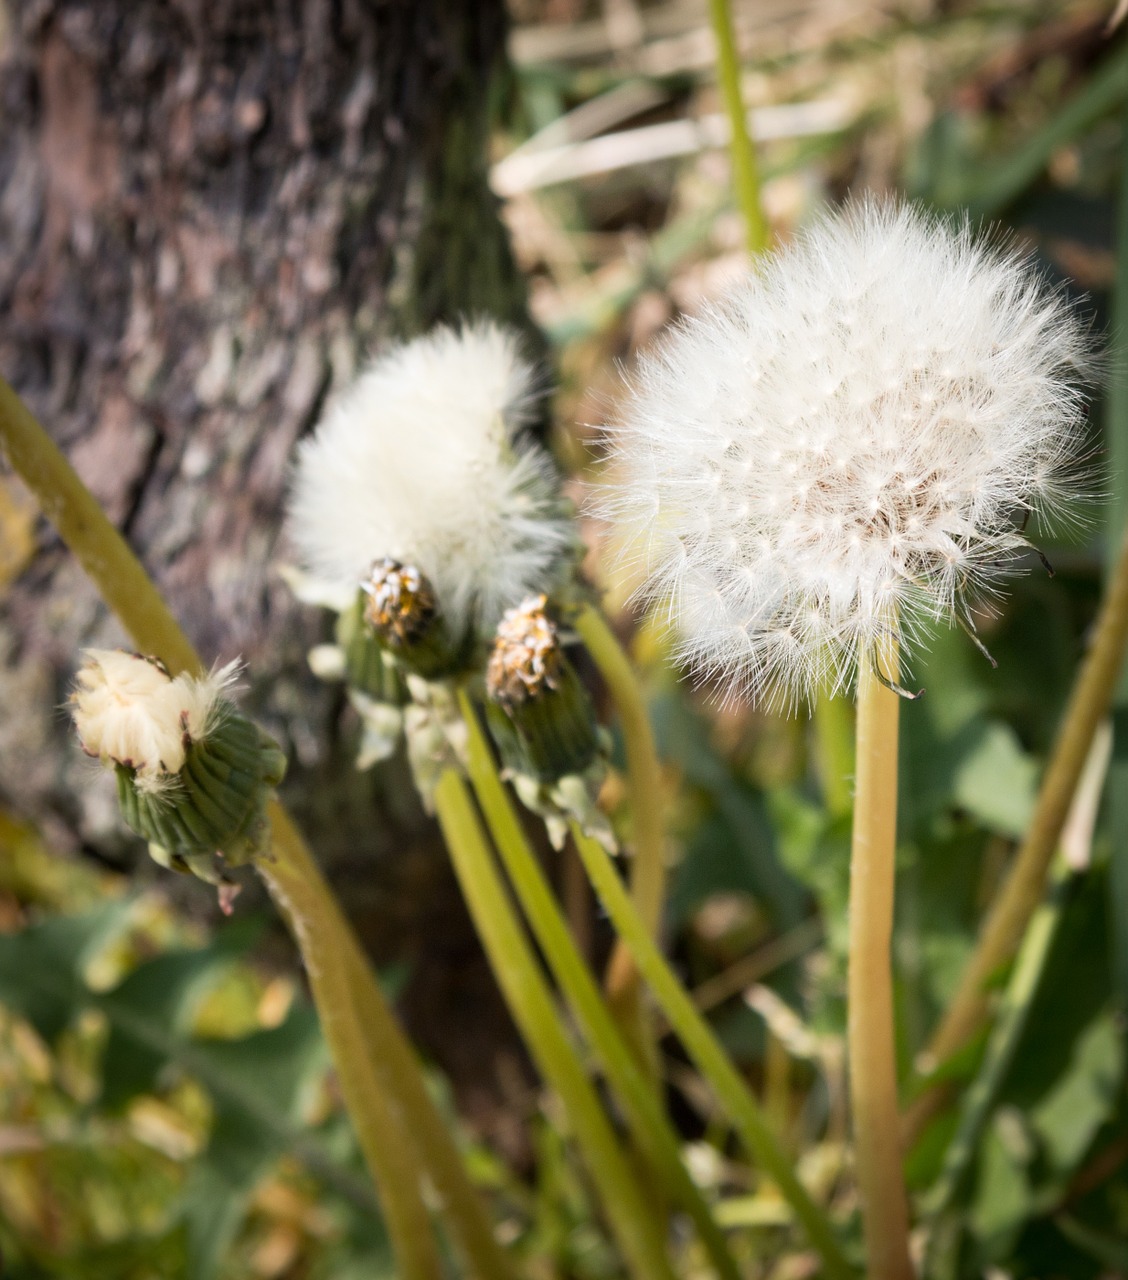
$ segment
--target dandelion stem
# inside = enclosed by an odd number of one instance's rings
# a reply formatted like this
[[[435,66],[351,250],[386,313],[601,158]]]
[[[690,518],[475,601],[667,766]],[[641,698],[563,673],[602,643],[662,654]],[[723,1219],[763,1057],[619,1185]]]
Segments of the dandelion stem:
[[[833,697],[823,691],[819,697],[814,709],[815,746],[825,805],[832,817],[840,818],[850,813],[852,805],[851,782],[854,771],[854,721],[852,705],[847,697]]]
[[[394,1106],[395,1084],[386,1057],[370,1059],[350,977],[350,956],[338,946],[342,922],[334,919],[337,909],[320,877],[311,878],[303,865],[300,846],[275,843],[272,860],[262,862],[259,872],[300,945],[323,1031],[333,1049],[338,1079],[362,1149],[369,1163],[403,1274],[413,1280],[440,1280],[442,1269],[427,1210],[421,1195],[419,1169],[407,1116]]]
[[[867,1259],[867,1276],[872,1280],[909,1280],[914,1275],[908,1247],[909,1214],[901,1160],[895,1052],[891,954],[895,872],[899,696],[885,685],[874,664],[863,655],[859,672],[856,742],[856,785],[850,879],[848,991],[848,1050],[855,1150]],[[888,681],[896,681],[898,673],[896,646],[889,642],[877,656]]]
[[[644,695],[631,664],[603,615],[590,605],[582,610],[574,624],[606,683],[618,711],[624,736],[635,849],[631,885],[635,905],[651,937],[658,937],[661,925],[666,882],[662,776]],[[609,997],[625,1030],[638,1045],[643,1062],[653,1064],[653,1035],[641,1000],[638,969],[629,947],[618,941],[607,967],[606,985]]]
[[[382,1202],[394,1248],[405,1276],[421,1278],[435,1274],[420,1224],[427,1221],[420,1184],[420,1166],[424,1167],[444,1204],[451,1229],[478,1280],[498,1280],[512,1273],[493,1237],[484,1207],[469,1183],[445,1125],[430,1100],[411,1049],[374,980],[354,938],[298,830],[277,801],[270,808],[274,862],[260,868],[290,905],[290,922],[310,975],[319,1015],[366,1158]],[[159,656],[173,675],[181,671],[203,675],[205,667],[138,560],[45,431],[6,382],[0,379],[0,441],[9,460],[142,653]]]
[[[1013,959],[1031,919],[1043,897],[1052,860],[1097,728],[1109,710],[1128,645],[1128,534],[1126,530],[1097,620],[1093,642],[1077,676],[1040,790],[1029,827],[1005,881],[988,914],[975,949],[964,970],[958,988],[926,1050],[926,1061],[938,1066],[964,1047],[984,1024],[988,1014],[988,993],[992,978]],[[906,1113],[903,1140],[910,1146],[945,1100],[946,1089],[934,1086],[918,1096]]]
[[[729,0],[710,0],[710,14],[716,45],[718,79],[731,130],[730,144],[736,192],[745,218],[748,247],[753,255],[763,252],[770,244],[770,233],[762,210],[759,173],[754,145],[749,135],[740,82],[740,73]]]
[[[414,1052],[377,985],[353,933],[295,825],[279,802],[271,810],[273,846],[277,857],[280,850],[306,892],[320,900],[325,936],[330,944],[342,948],[348,959],[348,980],[367,1058],[385,1070],[390,1102],[400,1114],[436,1196],[439,1212],[461,1250],[470,1274],[481,1280],[512,1280],[514,1270],[498,1243],[481,1197],[469,1181],[447,1123],[434,1106]]]
[[[561,1098],[576,1140],[631,1275],[637,1280],[675,1280],[650,1203],[643,1195],[593,1087],[561,1023],[548,986],[506,892],[466,785],[453,769],[445,771],[432,799],[467,906],[506,1000],[543,1077]]]
[[[720,1043],[657,948],[605,850],[573,823],[572,837],[594,887],[621,938],[626,942],[665,1016],[704,1077],[709,1081],[719,1102],[748,1151],[756,1158],[790,1205],[823,1260],[825,1275],[832,1280],[851,1280],[854,1273],[844,1257],[827,1220],[794,1174],[792,1158],[779,1147],[764,1119],[763,1112]]]
[[[739,1273],[713,1215],[681,1162],[678,1140],[652,1087],[620,1033],[592,975],[575,946],[564,919],[499,776],[493,756],[470,699],[464,691],[460,693],[460,707],[468,732],[468,768],[476,795],[504,865],[537,942],[623,1104],[635,1141],[663,1182],[666,1193],[690,1215],[711,1258],[717,1275],[729,1280],[739,1280]]]

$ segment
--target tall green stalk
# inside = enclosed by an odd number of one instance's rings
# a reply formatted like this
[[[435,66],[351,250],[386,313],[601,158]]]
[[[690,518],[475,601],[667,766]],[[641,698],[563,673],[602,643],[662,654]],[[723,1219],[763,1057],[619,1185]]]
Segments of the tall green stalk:
[[[761,205],[759,171],[754,147],[748,132],[740,81],[740,69],[737,55],[729,0],[710,0],[710,16],[716,44],[718,81],[731,130],[730,146],[733,166],[734,183],[746,223],[748,247],[754,256],[762,252],[769,246],[770,233]]]
[[[866,1248],[867,1276],[872,1280],[912,1280],[914,1270],[909,1251],[909,1213],[901,1155],[896,1066],[891,946],[893,933],[897,803],[899,696],[876,675],[879,661],[890,681],[898,680],[897,648],[889,643],[882,652],[863,653],[859,670],[856,739],[856,783],[850,872],[848,994],[848,1053],[855,1155]]]
[[[761,1109],[715,1035],[659,951],[631,901],[612,862],[602,847],[573,823],[572,835],[587,872],[620,937],[630,946],[639,967],[669,1023],[711,1087],[745,1147],[774,1182],[804,1228],[823,1261],[825,1275],[832,1280],[852,1280],[853,1273],[840,1248],[830,1224],[795,1175],[791,1158],[780,1148],[764,1120]]]
[[[712,1214],[681,1161],[678,1141],[662,1106],[617,1027],[593,977],[580,954],[498,774],[493,755],[468,695],[460,692],[460,707],[468,732],[468,768],[474,790],[503,863],[538,944],[625,1109],[634,1140],[663,1181],[666,1193],[690,1215],[712,1260],[717,1275],[729,1280],[739,1280],[739,1273]]]
[[[428,1176],[442,1199],[449,1225],[473,1273],[481,1280],[500,1280],[511,1275],[510,1265],[494,1239],[485,1208],[467,1179],[454,1145],[428,1095],[417,1062],[310,852],[280,803],[270,805],[273,862],[259,866],[283,906],[306,964],[322,1024],[365,1155],[382,1202],[393,1246],[405,1276],[423,1280],[435,1274],[427,1215],[422,1201],[421,1176]],[[0,379],[0,443],[11,463],[142,653],[159,656],[172,672],[203,673],[206,669],[143,567],[56,446],[7,383]]]
[[[633,825],[634,851],[630,886],[636,907],[652,936],[659,936],[667,880],[662,776],[645,697],[631,664],[603,615],[590,605],[581,611],[575,622],[576,629],[604,679],[619,714],[627,757],[627,777]],[[653,1068],[653,1035],[640,997],[638,971],[629,949],[621,941],[614,947],[607,971],[607,992],[625,1029],[640,1051],[640,1061]]]
[[[466,785],[454,769],[447,769],[433,794],[433,802],[466,904],[509,1007],[542,1076],[561,1098],[570,1126],[627,1267],[635,1280],[674,1280],[662,1230],[627,1161],[596,1092],[564,1030],[547,983],[507,895]]]

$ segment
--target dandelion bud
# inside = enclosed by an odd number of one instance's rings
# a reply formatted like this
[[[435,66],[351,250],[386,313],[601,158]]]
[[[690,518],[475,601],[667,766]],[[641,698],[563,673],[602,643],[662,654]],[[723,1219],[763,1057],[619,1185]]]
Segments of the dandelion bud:
[[[467,632],[458,638],[452,636],[438,607],[433,589],[428,579],[414,565],[405,565],[388,556],[375,561],[361,588],[365,596],[364,617],[380,642],[408,670],[430,680],[452,674],[465,665],[470,645]]]
[[[236,675],[236,663],[198,679],[184,674],[173,678],[158,659],[122,651],[87,650],[70,703],[82,749],[116,771],[120,809],[129,827],[148,840],[155,860],[220,885],[226,882],[218,858],[235,867],[266,851],[268,835],[264,804],[285,773],[285,758],[272,739],[239,713],[225,695]]]
[[[825,220],[765,263],[726,299],[677,329],[654,354],[641,361],[623,418],[611,433],[617,471],[604,507],[628,531],[647,576],[644,595],[665,604],[681,635],[680,655],[701,674],[719,678],[726,692],[786,702],[850,686],[856,668],[882,642],[907,647],[933,621],[970,623],[970,607],[996,595],[1001,580],[1019,568],[1027,516],[1068,518],[1081,489],[1077,472],[1085,410],[1081,385],[1090,363],[1085,326],[1026,258],[1006,246],[975,238],[970,228],[897,204],[863,203]]]
[[[556,627],[546,613],[546,597],[540,594],[505,612],[498,628],[486,669],[487,722],[506,769],[523,804],[544,817],[551,841],[559,848],[563,843],[569,818],[576,818],[584,829],[612,848],[615,844],[607,820],[594,803],[605,772],[604,755],[592,702],[562,649]]]
[[[487,668],[486,683],[491,705],[488,719],[508,767],[514,771],[548,783],[585,770],[597,758],[599,747],[593,706],[576,673],[562,651],[556,628],[546,614],[546,596],[538,595],[507,611],[498,627]]]

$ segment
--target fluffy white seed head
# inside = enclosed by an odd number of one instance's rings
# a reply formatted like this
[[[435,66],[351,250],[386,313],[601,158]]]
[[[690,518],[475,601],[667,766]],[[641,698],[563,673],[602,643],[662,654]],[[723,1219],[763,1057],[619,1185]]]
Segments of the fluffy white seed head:
[[[237,662],[199,679],[183,674],[173,678],[158,660],[119,650],[87,649],[70,698],[71,712],[83,750],[107,764],[115,763],[134,768],[140,788],[159,792],[183,767],[187,743],[204,740],[221,712],[223,696],[237,677]]]
[[[349,389],[334,400],[313,437],[299,448],[290,504],[290,531],[307,571],[331,587],[355,591],[375,560],[387,557],[420,570],[434,589],[440,610],[458,629],[473,619],[488,633],[505,607],[543,584],[571,534],[557,507],[557,478],[548,454],[519,435],[535,398],[534,371],[520,356],[516,335],[488,321],[443,329],[382,353]]]
[[[787,703],[850,684],[860,657],[881,637],[910,642],[928,621],[962,616],[1017,568],[1026,516],[1068,518],[1078,487],[1077,461],[1085,408],[1082,386],[1089,363],[1086,328],[1029,261],[1013,248],[975,238],[970,229],[897,204],[865,202],[829,217],[774,256],[722,302],[678,327],[637,369],[621,419],[609,432],[614,465],[604,512],[624,525],[647,576],[645,595],[665,603],[681,635],[681,655],[703,676],[718,676],[728,693]]]

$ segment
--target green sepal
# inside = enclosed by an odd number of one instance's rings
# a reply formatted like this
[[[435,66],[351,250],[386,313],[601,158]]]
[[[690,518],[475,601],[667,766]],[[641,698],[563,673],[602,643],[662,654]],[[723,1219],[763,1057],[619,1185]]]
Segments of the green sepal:
[[[566,776],[583,773],[596,759],[601,749],[594,707],[576,672],[566,658],[561,658],[554,686],[544,688],[534,696],[514,705],[490,701],[487,707],[487,722],[503,762],[513,772],[549,785]]]
[[[427,680],[438,680],[468,670],[474,651],[474,631],[468,626],[461,636],[453,636],[442,614],[436,614],[417,637],[406,643],[396,643],[373,634],[389,655],[406,670]]]
[[[228,866],[238,866],[267,851],[269,832],[265,806],[274,788],[282,781],[286,767],[285,757],[272,738],[230,707],[225,707],[203,739],[187,744],[183,768],[156,793],[139,788],[135,771],[123,765],[115,766],[119,803],[126,824],[149,842],[155,860],[172,869],[189,872],[215,884],[222,878],[214,863],[219,854]]]
[[[359,590],[354,604],[338,616],[336,631],[337,644],[344,653],[345,678],[349,686],[375,701],[402,708],[409,700],[409,695],[401,673],[393,656],[381,642],[364,616],[366,594]]]

